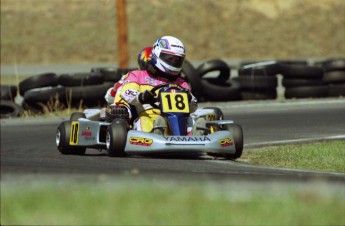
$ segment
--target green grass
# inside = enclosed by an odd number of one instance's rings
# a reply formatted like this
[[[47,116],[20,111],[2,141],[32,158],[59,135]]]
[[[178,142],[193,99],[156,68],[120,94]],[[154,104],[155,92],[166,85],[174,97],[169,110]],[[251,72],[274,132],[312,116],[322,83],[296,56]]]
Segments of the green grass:
[[[338,141],[329,141],[306,144],[287,145],[263,148],[245,151],[239,161],[244,161],[252,164],[277,167],[294,168],[327,171],[345,173],[345,140],[340,140]]]
[[[35,185],[29,182],[23,187],[14,186],[14,184],[2,184],[1,209],[1,224],[6,225],[95,225],[317,225],[339,225],[345,223],[345,217],[343,213],[345,205],[345,195],[332,187],[326,190],[319,189],[325,185],[312,184],[307,187],[285,184],[267,184],[259,186],[257,184],[227,183],[212,185],[202,182],[173,182],[155,180],[150,182],[134,179],[136,182],[117,180],[117,183],[96,181],[96,183],[86,182],[79,183],[67,182],[53,182]]]

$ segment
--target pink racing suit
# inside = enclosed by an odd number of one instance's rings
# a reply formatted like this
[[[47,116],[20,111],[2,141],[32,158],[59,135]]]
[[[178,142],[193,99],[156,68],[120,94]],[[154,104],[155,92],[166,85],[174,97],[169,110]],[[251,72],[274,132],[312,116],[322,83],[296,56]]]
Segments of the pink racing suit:
[[[151,90],[155,86],[172,82],[162,77],[154,76],[150,74],[145,70],[135,70],[130,72],[124,76],[122,81],[123,85],[119,87],[116,93],[115,99],[115,103],[121,103],[126,104],[129,110],[129,104],[135,107],[138,114],[138,118],[134,122],[134,129],[141,131],[150,132],[152,131],[154,121],[159,114],[160,116],[160,109],[155,109],[149,104],[141,104],[139,100],[139,94],[147,90]],[[179,77],[173,82],[176,84],[190,91],[190,86],[183,78]],[[196,111],[197,107],[197,101],[193,94],[189,103],[189,107],[191,112]],[[189,124],[193,123],[191,119],[188,119]],[[189,125],[189,130],[191,130],[191,125]]]

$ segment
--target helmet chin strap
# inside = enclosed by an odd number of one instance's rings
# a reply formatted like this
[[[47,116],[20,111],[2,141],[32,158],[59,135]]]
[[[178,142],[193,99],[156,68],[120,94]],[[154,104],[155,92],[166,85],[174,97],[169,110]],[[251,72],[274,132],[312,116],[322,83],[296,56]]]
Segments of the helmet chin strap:
[[[168,74],[161,71],[150,62],[152,61],[149,61],[147,65],[147,69],[146,69],[151,75],[156,76],[162,77],[168,79],[170,81],[174,81],[181,75],[174,76],[168,75]]]

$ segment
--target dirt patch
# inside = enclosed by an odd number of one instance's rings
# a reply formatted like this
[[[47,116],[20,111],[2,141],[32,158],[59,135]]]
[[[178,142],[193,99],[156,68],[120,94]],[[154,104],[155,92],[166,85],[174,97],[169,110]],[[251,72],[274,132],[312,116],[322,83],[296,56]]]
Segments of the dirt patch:
[[[329,57],[344,56],[345,50],[345,33],[344,24],[345,0],[246,0],[219,0],[215,1],[207,0],[167,0],[163,1],[155,0],[127,0],[127,9],[129,32],[129,41],[130,61],[135,62],[138,53],[143,47],[151,45],[157,37],[164,35],[173,35],[179,37],[186,44],[188,58],[192,60],[202,60],[218,58],[225,59],[270,59],[316,57]],[[118,61],[115,1],[107,0],[70,0],[23,0],[19,1],[7,0],[1,0],[1,64],[14,64],[47,63],[114,62]]]

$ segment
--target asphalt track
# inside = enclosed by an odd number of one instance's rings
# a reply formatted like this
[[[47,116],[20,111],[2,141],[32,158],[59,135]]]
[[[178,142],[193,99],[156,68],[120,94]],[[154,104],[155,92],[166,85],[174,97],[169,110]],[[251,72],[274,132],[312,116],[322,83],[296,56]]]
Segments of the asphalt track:
[[[181,178],[199,180],[218,180],[269,181],[313,181],[317,180],[345,183],[345,174],[339,173],[328,173],[312,171],[260,167],[240,162],[214,158],[207,156],[162,156],[153,158],[136,156],[124,158],[111,158],[107,156],[105,151],[100,152],[92,149],[87,149],[85,156],[77,156],[61,155],[57,150],[55,143],[55,135],[57,126],[64,118],[38,118],[34,119],[13,119],[1,120],[1,176],[18,175],[81,175],[135,176],[137,177],[144,176],[156,178]],[[345,140],[345,99],[327,99],[321,100],[284,101],[241,103],[237,102],[219,103],[202,103],[201,106],[217,106],[223,109],[226,119],[231,119],[242,125],[244,133],[244,140],[245,146],[244,151],[257,146],[274,145],[294,142],[304,142],[327,139],[340,139]]]

